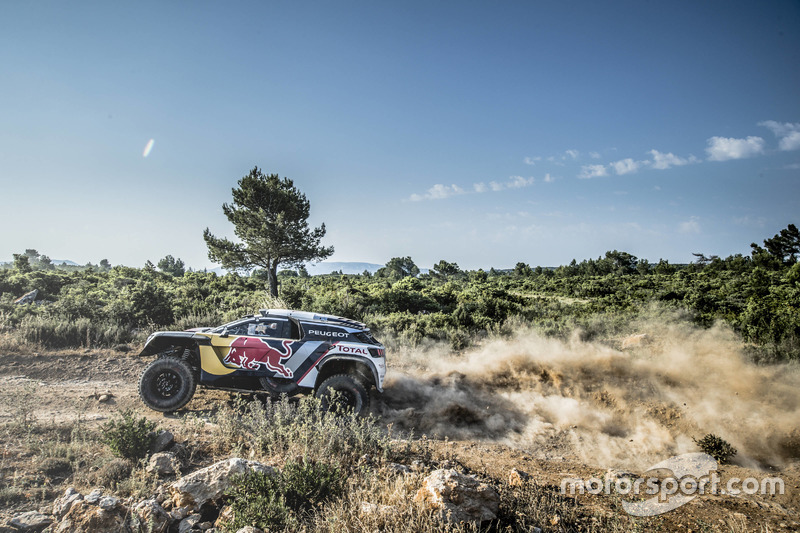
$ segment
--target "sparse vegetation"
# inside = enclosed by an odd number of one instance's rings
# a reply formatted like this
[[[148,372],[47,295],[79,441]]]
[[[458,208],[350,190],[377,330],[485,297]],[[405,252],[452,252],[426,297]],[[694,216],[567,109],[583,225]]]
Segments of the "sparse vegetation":
[[[344,486],[341,469],[335,464],[311,461],[306,458],[287,461],[280,472],[273,474],[254,472],[236,479],[233,487],[227,494],[234,512],[234,519],[227,525],[228,531],[235,531],[244,526],[255,526],[264,529],[284,528],[288,526],[296,527],[315,506],[320,506],[330,499],[340,495]]]
[[[116,418],[111,420],[102,426],[102,441],[109,446],[114,454],[125,459],[137,460],[145,457],[151,444],[155,438],[156,423],[148,420],[144,417],[138,417],[133,411],[125,410]]]
[[[376,424],[374,419],[357,417],[351,415],[337,416],[323,410],[320,400],[312,396],[305,396],[296,401],[284,397],[277,401],[239,403],[236,412],[226,409],[221,410],[216,417],[224,441],[233,449],[244,455],[254,454],[265,457],[303,457],[322,464],[334,456],[343,468],[353,469],[365,454],[378,458],[387,456],[391,447],[391,437]]]
[[[703,452],[711,456],[720,464],[726,464],[737,454],[737,450],[729,443],[720,437],[713,434],[707,434],[699,440],[693,438],[694,441]]]

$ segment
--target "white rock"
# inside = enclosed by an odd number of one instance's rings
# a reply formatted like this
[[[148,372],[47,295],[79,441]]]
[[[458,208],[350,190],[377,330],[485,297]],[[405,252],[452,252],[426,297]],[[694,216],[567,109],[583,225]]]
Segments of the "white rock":
[[[428,504],[432,508],[439,510],[443,519],[449,522],[457,523],[462,522],[481,522],[495,519],[499,508],[499,496],[495,489],[471,476],[463,475],[454,470],[436,470],[423,480],[423,485],[419,490],[414,498],[416,502]]]
[[[179,523],[178,533],[187,533],[194,528],[195,525],[198,524],[202,516],[198,514],[193,514],[188,516]]]
[[[102,497],[102,489],[95,489],[89,494],[84,497],[84,501],[88,503],[93,505],[97,505]]]
[[[205,503],[220,498],[232,485],[231,477],[252,472],[263,472],[271,475],[275,473],[275,469],[259,462],[246,460],[239,458],[232,458],[215,464],[192,473],[179,479],[171,485],[170,490],[175,507],[189,506],[193,509],[197,509]]]
[[[16,516],[11,520],[9,524],[20,531],[26,532],[29,531],[39,531],[50,525],[53,521],[52,517],[43,514],[36,511],[30,511]]]
[[[159,505],[155,499],[148,499],[140,502],[134,506],[133,511],[134,515],[138,519],[140,527],[145,533],[164,533],[168,530],[169,526],[172,521],[168,513]]]
[[[406,465],[395,463],[388,463],[385,468],[389,471],[394,473],[403,475],[412,473],[412,469]]]
[[[99,505],[101,509],[108,511],[113,509],[117,506],[119,502],[118,498],[110,496],[104,496],[99,501]]]
[[[74,502],[79,501],[83,499],[83,495],[81,494],[72,487],[70,487],[65,491],[64,495],[56,500],[53,505],[53,515],[58,519],[62,518],[67,513]]]
[[[146,470],[151,473],[155,473],[160,476],[171,475],[180,473],[180,463],[173,453],[165,452],[160,452],[152,455],[149,460]]]

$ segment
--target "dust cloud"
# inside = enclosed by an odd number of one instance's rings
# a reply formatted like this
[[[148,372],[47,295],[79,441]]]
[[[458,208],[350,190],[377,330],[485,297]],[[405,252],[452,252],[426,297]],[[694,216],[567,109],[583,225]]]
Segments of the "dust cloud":
[[[691,438],[699,439],[710,432],[724,438],[740,451],[733,461],[747,467],[783,466],[788,459],[800,457],[800,368],[796,365],[757,366],[747,361],[741,340],[724,326],[703,330],[681,324],[652,324],[639,326],[637,335],[605,342],[584,342],[577,333],[568,341],[542,337],[531,331],[522,331],[510,339],[490,339],[459,357],[436,352],[395,354],[400,360],[424,361],[424,370],[391,372],[386,388],[383,418],[401,429],[452,439],[483,439],[509,443],[543,459],[568,458],[603,467],[643,469],[670,456],[699,450]]]

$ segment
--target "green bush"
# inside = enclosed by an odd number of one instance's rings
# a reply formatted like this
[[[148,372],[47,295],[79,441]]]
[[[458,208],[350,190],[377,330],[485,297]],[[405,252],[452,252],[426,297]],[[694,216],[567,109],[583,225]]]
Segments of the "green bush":
[[[101,441],[109,446],[114,454],[123,458],[135,460],[143,458],[147,455],[150,446],[155,438],[156,423],[148,420],[144,417],[139,418],[130,410],[121,412],[119,417],[108,422],[101,427],[102,433]]]
[[[287,526],[292,516],[281,489],[281,482],[277,475],[258,472],[253,472],[248,475],[233,478],[231,488],[226,494],[230,501],[234,514],[233,518],[226,526],[226,531],[236,531],[242,527],[253,526],[269,530],[273,528],[283,528]]]
[[[713,457],[719,464],[726,464],[729,460],[731,458],[737,454],[737,450],[733,446],[723,439],[713,434],[708,434],[699,440],[693,438],[694,441],[703,452]]]
[[[231,531],[235,531],[244,526],[254,526],[267,530],[297,525],[314,506],[340,494],[343,489],[343,477],[338,466],[320,462],[315,462],[304,458],[299,461],[287,461],[281,473],[273,474],[255,472],[234,479],[233,486],[227,493],[235,517],[226,527]]]

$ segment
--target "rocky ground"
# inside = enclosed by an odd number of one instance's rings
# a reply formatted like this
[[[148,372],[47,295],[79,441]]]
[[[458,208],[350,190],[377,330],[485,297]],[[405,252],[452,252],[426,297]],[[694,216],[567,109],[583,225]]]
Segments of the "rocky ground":
[[[180,508],[180,492],[174,489],[175,482],[221,459],[210,453],[197,454],[183,461],[178,473],[165,479],[157,494],[120,498],[107,488],[93,487],[91,476],[81,478],[58,472],[42,473],[40,451],[47,443],[35,443],[35,433],[20,437],[21,428],[79,422],[87,427],[96,427],[125,409],[133,409],[157,422],[160,428],[171,431],[182,446],[192,448],[191,435],[185,423],[187,417],[202,421],[220,405],[230,401],[230,394],[199,389],[196,398],[180,413],[166,416],[146,410],[138,400],[137,387],[138,376],[149,361],[132,355],[109,351],[56,352],[0,355],[0,435],[3,452],[0,468],[0,485],[7,494],[0,511],[0,531],[25,530],[18,519],[25,513],[38,512],[46,518],[30,531],[34,531],[52,521],[51,530],[56,530],[70,510],[64,511],[65,500],[82,501],[75,509],[125,509],[129,515],[137,507],[149,513],[170,512]],[[784,481],[785,495],[702,495],[677,509],[642,522],[644,530],[672,531],[800,531],[800,466],[796,461],[780,470],[760,471],[733,465],[719,466],[721,479],[778,476]],[[437,440],[427,444],[428,456],[421,456],[415,464],[392,466],[397,469],[413,468],[420,472],[420,479],[451,467],[489,485],[510,482],[520,484],[533,482],[556,492],[564,477],[601,478],[620,476],[601,464],[583,464],[567,457],[544,458],[536,450],[510,446],[489,440]],[[538,525],[545,531],[592,530],[591,517],[606,520],[611,517],[627,520],[617,495],[583,495],[572,500],[586,523],[585,527],[575,522],[565,525],[557,515]],[[167,528],[184,531],[215,526],[199,514],[192,524],[183,521],[195,511],[187,509],[168,519]],[[29,491],[10,498],[10,490],[28,478],[36,480]],[[418,500],[435,506],[435,497],[421,495]],[[372,508],[365,502],[365,512],[383,512],[379,506]]]

